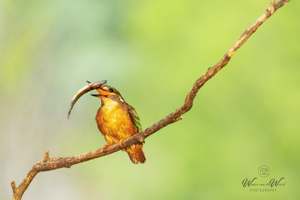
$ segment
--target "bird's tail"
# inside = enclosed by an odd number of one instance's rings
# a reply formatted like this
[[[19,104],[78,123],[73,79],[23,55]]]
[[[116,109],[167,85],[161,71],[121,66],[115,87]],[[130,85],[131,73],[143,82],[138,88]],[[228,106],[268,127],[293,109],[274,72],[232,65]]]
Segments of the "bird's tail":
[[[141,143],[137,143],[125,148],[125,150],[128,154],[131,160],[134,164],[143,163],[146,161],[145,155],[143,149],[143,144]]]

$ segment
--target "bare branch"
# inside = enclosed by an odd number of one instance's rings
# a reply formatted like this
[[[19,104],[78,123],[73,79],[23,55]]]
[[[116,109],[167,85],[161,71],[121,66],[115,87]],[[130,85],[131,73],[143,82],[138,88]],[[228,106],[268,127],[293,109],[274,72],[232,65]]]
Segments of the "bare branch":
[[[49,151],[46,151],[43,159],[35,164],[34,165],[25,178],[17,188],[14,181],[11,182],[11,186],[13,191],[13,200],[20,200],[22,196],[37,173],[44,171],[48,171],[57,169],[62,168],[69,168],[73,165],[110,154],[120,150],[131,145],[135,143],[144,141],[148,137],[159,130],[168,125],[178,121],[182,119],[182,115],[187,112],[192,108],[195,97],[200,88],[229,62],[231,58],[235,53],[247,40],[257,29],[264,22],[271,16],[273,15],[275,11],[290,1],[291,0],[282,0],[275,4],[275,0],[271,0],[270,4],[268,8],[263,15],[259,17],[257,21],[248,28],[239,38],[236,42],[223,57],[217,64],[209,68],[206,73],[197,80],[196,81],[186,97],[184,105],[179,108],[164,118],[143,131],[129,138],[125,139],[122,143],[122,147],[117,144],[110,145],[105,149],[100,149],[90,152],[78,155],[71,157],[65,157],[49,158]]]

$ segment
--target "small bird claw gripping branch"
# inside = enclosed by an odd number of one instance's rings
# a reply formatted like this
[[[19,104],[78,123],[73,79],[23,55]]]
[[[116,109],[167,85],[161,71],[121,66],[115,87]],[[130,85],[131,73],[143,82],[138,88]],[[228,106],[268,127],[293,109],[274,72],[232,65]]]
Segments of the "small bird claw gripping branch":
[[[113,153],[138,142],[141,142],[154,133],[166,126],[182,119],[182,115],[187,112],[192,108],[194,98],[201,87],[229,62],[231,58],[235,53],[248,39],[257,29],[260,26],[271,16],[280,8],[291,0],[281,0],[276,3],[275,0],[271,0],[270,4],[267,10],[257,19],[255,23],[250,26],[239,38],[236,42],[223,57],[217,64],[209,68],[206,73],[197,80],[196,81],[186,97],[184,105],[179,108],[167,116],[163,119],[154,124],[143,131],[128,138],[122,141],[122,148],[120,145],[116,144],[109,145],[105,150],[101,149],[71,157],[64,157],[50,158],[47,150],[43,158],[43,159],[34,164],[32,168],[28,173],[24,180],[17,187],[14,181],[11,182],[11,186],[13,191],[13,200],[20,200],[33,179],[40,172],[53,170],[61,168],[69,168],[73,165]]]

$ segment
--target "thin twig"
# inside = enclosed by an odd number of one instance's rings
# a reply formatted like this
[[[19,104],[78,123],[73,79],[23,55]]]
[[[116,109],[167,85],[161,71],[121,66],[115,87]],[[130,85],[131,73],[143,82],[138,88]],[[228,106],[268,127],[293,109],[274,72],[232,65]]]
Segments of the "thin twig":
[[[25,178],[17,188],[14,181],[11,182],[11,186],[13,191],[13,200],[20,200],[31,182],[35,178],[36,174],[42,171],[48,171],[57,169],[62,168],[69,168],[73,165],[110,154],[120,150],[125,147],[129,146],[140,141],[141,142],[154,133],[166,126],[182,119],[182,115],[187,112],[192,108],[194,99],[197,93],[201,87],[229,62],[231,58],[235,53],[247,40],[257,29],[264,22],[278,9],[290,1],[291,0],[282,0],[275,4],[275,0],[271,0],[270,4],[268,8],[263,15],[258,18],[258,20],[247,29],[230,49],[217,64],[207,70],[207,72],[196,81],[186,97],[184,105],[179,108],[164,118],[143,131],[131,137],[124,140],[122,144],[123,148],[117,144],[110,145],[105,149],[100,149],[90,152],[78,155],[71,157],[65,157],[49,158],[49,151],[46,151],[43,159],[35,164],[34,165]]]

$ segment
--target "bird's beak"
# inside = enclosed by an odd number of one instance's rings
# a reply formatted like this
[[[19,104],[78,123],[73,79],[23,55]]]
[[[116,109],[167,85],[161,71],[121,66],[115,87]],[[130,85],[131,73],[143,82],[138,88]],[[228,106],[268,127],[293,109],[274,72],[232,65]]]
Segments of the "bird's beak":
[[[100,98],[101,97],[110,95],[110,92],[103,90],[102,87],[100,87],[95,90],[97,90],[99,94],[91,94],[91,96],[98,97]]]
[[[103,81],[99,81],[92,83],[88,81],[87,81],[88,83],[89,84],[85,86],[78,91],[73,98],[71,102],[70,107],[68,114],[68,119],[71,113],[71,111],[76,102],[81,96],[90,91],[96,89],[98,90],[101,86],[107,82],[106,80],[101,80]]]

